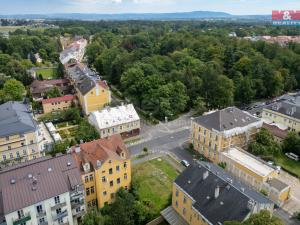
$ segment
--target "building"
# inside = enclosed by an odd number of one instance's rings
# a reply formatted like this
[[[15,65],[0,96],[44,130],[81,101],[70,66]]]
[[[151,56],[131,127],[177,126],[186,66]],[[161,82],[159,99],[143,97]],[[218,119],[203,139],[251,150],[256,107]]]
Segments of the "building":
[[[41,81],[39,80],[35,80],[31,83],[30,87],[30,91],[34,100],[39,101],[41,101],[45,95],[45,93],[55,87],[59,88],[62,92],[62,93],[66,95],[72,93],[72,88],[70,84],[70,81],[66,79],[57,79],[55,80],[45,80]]]
[[[255,191],[243,183],[232,177],[221,168],[211,163],[205,162],[196,162],[195,164],[191,165],[181,174],[177,177],[173,184],[172,199],[172,206],[162,211],[161,214],[168,223],[172,225],[179,224],[202,225],[219,225],[224,224],[225,221],[244,221],[251,215],[265,209],[272,212],[274,205],[271,201],[261,194]]]
[[[283,205],[290,197],[291,189],[291,187],[287,184],[283,182],[277,178],[275,178],[268,180],[264,185],[263,190],[267,193],[269,198],[273,201],[279,206]]]
[[[71,61],[81,62],[81,61],[83,58],[85,53],[85,49],[87,45],[87,40],[82,38],[77,40],[76,40],[64,49],[60,54],[60,60],[62,64],[66,64],[70,62]]]
[[[55,98],[43,99],[42,102],[43,111],[44,113],[48,113],[58,111],[65,110],[71,108],[74,103],[75,105],[76,97],[72,95],[68,95],[64,96]]]
[[[29,160],[37,158],[43,156],[45,153],[47,141],[44,134],[41,131],[40,127],[34,119],[28,105],[21,102],[16,102],[10,101],[1,105],[0,106],[0,162],[4,162],[18,160]],[[53,140],[49,140],[50,143]]]
[[[45,224],[53,225],[57,224],[72,225],[77,225],[85,211],[85,206],[83,186],[78,168],[76,163],[71,155],[61,155],[53,158],[49,157],[44,157],[16,165],[0,171],[0,225],[20,225],[27,224],[38,225]]]
[[[128,138],[134,136],[139,135],[140,129],[140,119],[132,104],[123,105],[111,108],[109,107],[105,108],[100,111],[96,111],[92,112],[89,116],[89,122],[97,129],[99,133],[101,138],[107,137],[116,134],[121,134],[122,138]]]
[[[262,126],[262,121],[248,113],[241,110],[235,107],[229,107],[224,109],[209,113],[202,116],[196,118],[192,120],[191,129],[191,142],[193,145],[194,149],[202,154],[206,157],[215,162],[218,162],[219,153],[232,146],[244,147],[251,141]]]
[[[279,124],[273,123],[267,123],[264,121],[262,128],[267,129],[273,136],[275,141],[281,144],[288,135],[288,128]]]
[[[282,125],[290,131],[300,132],[300,96],[295,96],[295,97],[288,100],[277,102],[274,103],[267,106],[263,109],[262,116],[263,119],[266,119],[274,123]]]
[[[108,86],[105,81],[102,81],[98,73],[90,69],[86,65],[79,63],[71,64],[65,66],[67,75],[71,81],[72,85],[74,85],[76,91],[77,97],[82,108],[84,113],[88,116],[91,112],[99,110],[111,102],[111,93]]]
[[[109,204],[113,202],[117,191],[122,187],[126,189],[130,189],[131,179],[131,163],[128,151],[124,144],[120,135],[114,135],[107,138],[97,140],[72,147],[70,151],[75,159],[81,172],[82,181],[85,189],[87,206],[90,207],[95,207],[102,208],[105,204]]]

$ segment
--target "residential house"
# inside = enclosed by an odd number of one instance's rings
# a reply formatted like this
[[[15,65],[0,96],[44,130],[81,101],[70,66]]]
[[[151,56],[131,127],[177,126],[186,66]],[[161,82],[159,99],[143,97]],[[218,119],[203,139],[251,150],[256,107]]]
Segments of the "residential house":
[[[123,105],[115,107],[107,107],[99,111],[92,112],[89,116],[89,122],[97,129],[99,133],[101,138],[107,137],[116,134],[121,134],[123,139],[138,135],[140,131],[140,119],[137,113],[134,108],[133,104],[129,104],[127,105]]]
[[[177,177],[173,184],[172,199],[172,205],[161,212],[161,214],[170,225],[180,224],[201,225],[219,225],[224,224],[225,221],[243,221],[250,217],[249,216],[262,210],[268,210],[272,213],[275,204],[261,194],[255,191],[243,183],[232,177],[221,168],[219,166],[206,162],[195,162],[195,164],[190,165],[184,172]]]
[[[43,99],[42,102],[43,111],[44,113],[48,113],[58,111],[65,110],[71,108],[73,104],[76,104],[76,97],[73,95],[66,95],[64,96],[55,98]]]
[[[279,205],[283,204],[289,197],[290,190],[290,186],[280,181],[280,185],[278,185],[277,179],[279,171],[276,170],[276,168],[269,165],[264,161],[254,156],[240,148],[233,147],[221,153],[220,157],[220,161],[226,164],[225,170],[229,172],[238,178],[252,187],[259,191],[265,191],[269,198]]]
[[[266,119],[274,123],[279,124],[286,128],[290,131],[294,131],[298,133],[300,132],[300,96],[295,96],[295,97],[288,100],[277,102],[274,103],[267,106],[263,109],[262,116],[263,119]]]
[[[0,162],[4,162],[18,160],[29,160],[33,159],[38,158],[44,155],[47,147],[46,144],[50,144],[52,140],[47,140],[41,129],[40,125],[35,121],[31,112],[28,105],[21,102],[16,102],[10,101],[1,105],[0,106]]]
[[[215,162],[219,162],[219,153],[232,146],[244,147],[254,138],[256,133],[258,132],[262,125],[262,121],[248,113],[241,110],[235,107],[229,107],[224,109],[208,113],[202,116],[193,119],[191,126],[191,142],[195,150],[202,154],[209,159]]]
[[[120,135],[114,135],[109,137],[82,144],[72,147],[70,151],[75,159],[81,172],[82,181],[84,184],[87,204],[88,208],[95,207],[102,208],[105,204],[109,204],[114,201],[117,191],[122,187],[129,190],[131,182],[131,163],[128,150],[126,148]]]
[[[105,106],[111,102],[111,93],[108,86],[105,81],[102,81],[99,74],[89,68],[85,65],[80,63],[73,64],[65,65],[66,69],[67,75],[71,81],[75,88],[78,100],[85,114],[88,115],[93,111],[101,110]]]
[[[64,49],[60,54],[60,60],[62,64],[66,64],[73,60],[80,63],[83,58],[85,53],[85,49],[87,45],[87,40],[82,38],[77,40],[76,40]]]
[[[70,225],[77,225],[85,212],[85,204],[83,186],[78,168],[76,163],[71,155],[62,155],[54,157],[44,157],[12,166],[0,171],[0,225],[22,225],[26,224],[37,225],[45,224],[53,225],[57,224]]]
[[[262,128],[267,129],[273,136],[275,141],[279,143],[279,144],[283,142],[284,140],[288,135],[288,128],[279,124],[273,123],[267,123],[264,121]]]
[[[72,92],[72,88],[68,79],[57,79],[55,80],[44,80],[42,81],[38,80],[34,80],[29,87],[30,87],[30,91],[34,100],[39,101],[41,101],[45,95],[45,93],[55,87],[59,88],[62,92],[64,95],[71,94]]]

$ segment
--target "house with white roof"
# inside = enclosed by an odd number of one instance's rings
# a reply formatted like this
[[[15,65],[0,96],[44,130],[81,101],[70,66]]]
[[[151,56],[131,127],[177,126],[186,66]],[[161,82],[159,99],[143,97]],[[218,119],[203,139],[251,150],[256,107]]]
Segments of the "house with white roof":
[[[122,138],[125,139],[134,136],[139,135],[140,131],[140,119],[132,103],[127,105],[123,105],[115,107],[107,107],[99,111],[90,112],[89,119],[90,124],[94,126],[98,131],[100,135],[100,138],[108,137],[114,134],[121,134]]]

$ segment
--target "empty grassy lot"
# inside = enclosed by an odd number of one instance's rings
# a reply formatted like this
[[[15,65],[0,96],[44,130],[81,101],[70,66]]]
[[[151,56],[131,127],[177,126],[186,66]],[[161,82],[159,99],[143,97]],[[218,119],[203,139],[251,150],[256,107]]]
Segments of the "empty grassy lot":
[[[40,74],[43,76],[43,79],[56,79],[57,77],[57,69],[55,68],[47,68],[43,69],[38,69],[37,68],[36,73],[38,77]]]
[[[284,154],[274,157],[274,160],[276,164],[281,166],[282,168],[288,172],[289,172],[294,175],[296,175],[299,179],[300,177],[300,162],[298,161],[293,160],[287,157]]]
[[[167,161],[162,158],[159,158],[136,165],[133,168],[133,181],[136,182],[138,187],[137,190],[140,201],[150,202],[153,207],[153,213],[159,215],[160,211],[166,207],[170,204],[172,188],[172,184],[175,179],[178,175],[178,173]]]

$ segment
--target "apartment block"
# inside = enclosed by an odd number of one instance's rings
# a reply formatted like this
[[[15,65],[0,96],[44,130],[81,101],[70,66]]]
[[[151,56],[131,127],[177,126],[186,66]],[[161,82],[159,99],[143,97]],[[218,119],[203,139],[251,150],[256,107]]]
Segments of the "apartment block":
[[[140,119],[137,113],[132,104],[127,105],[123,105],[111,108],[112,107],[107,107],[99,111],[92,112],[89,116],[89,120],[90,124],[96,128],[99,133],[101,138],[107,137],[116,134],[120,134],[123,139],[129,138],[140,134]]]
[[[16,102],[10,101],[1,105],[0,106],[0,162],[6,162],[16,160],[21,160],[25,161],[37,158],[44,156],[47,145],[51,143],[52,139],[47,138],[47,135],[43,133],[47,131],[40,126],[34,119],[32,114],[27,104],[20,102]]]
[[[43,112],[46,113],[50,113],[52,112],[65,110],[71,108],[73,104],[76,104],[76,97],[72,95],[66,95],[64,96],[55,98],[43,99],[42,102]]]
[[[191,165],[181,174],[177,177],[173,184],[172,199],[172,205],[161,212],[161,214],[170,225],[180,224],[201,225],[224,224],[225,221],[243,221],[250,217],[249,216],[262,210],[268,210],[273,213],[274,203],[261,194],[255,191],[245,184],[231,176],[221,168],[211,163],[205,162],[196,162],[195,164]]]
[[[219,162],[219,153],[232,146],[244,147],[254,138],[256,134],[262,126],[262,121],[248,113],[241,110],[235,107],[229,107],[224,109],[208,113],[202,116],[193,119],[191,125],[191,142],[195,150],[202,154],[209,159],[215,162]]]
[[[83,59],[85,53],[85,49],[87,45],[87,40],[82,38],[77,40],[76,40],[66,47],[60,54],[60,60],[62,64],[64,64],[68,63],[73,60],[79,62]]]
[[[82,181],[84,185],[86,200],[88,208],[95,207],[101,208],[106,204],[112,203],[118,190],[122,187],[129,190],[131,182],[131,163],[129,153],[123,142],[123,141],[120,135],[114,135],[109,137],[78,145],[71,148],[70,150],[80,169]]]
[[[53,158],[49,157],[44,157],[16,165],[5,169],[0,172],[0,225],[22,225],[26,224],[37,225],[56,225],[60,224],[67,225],[76,225],[80,222],[82,217],[85,212],[85,204],[83,186],[78,168],[76,163],[71,155],[61,155]]]

